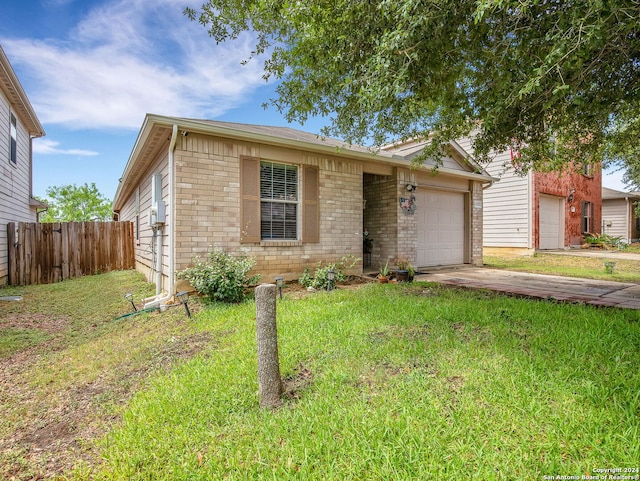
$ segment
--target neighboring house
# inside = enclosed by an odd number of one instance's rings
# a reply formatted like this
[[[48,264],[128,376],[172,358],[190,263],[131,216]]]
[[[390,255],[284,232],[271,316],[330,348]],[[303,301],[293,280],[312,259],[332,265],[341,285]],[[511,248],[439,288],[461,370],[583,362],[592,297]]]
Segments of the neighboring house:
[[[559,249],[582,245],[584,233],[600,233],[602,203],[600,166],[591,167],[580,173],[568,169],[562,173],[553,172],[545,173],[530,171],[521,176],[514,169],[519,159],[507,150],[497,155],[485,168],[491,176],[500,179],[484,191],[484,224],[484,254],[489,255],[532,255],[536,250]],[[463,147],[472,152],[470,138],[460,142]]]
[[[359,274],[363,269],[363,233],[373,240],[373,252],[366,258],[374,270],[389,259],[391,267],[398,256],[407,257],[418,267],[465,263],[482,265],[482,188],[492,179],[456,144],[451,146],[451,157],[435,176],[427,169],[410,169],[410,153],[399,151],[374,154],[364,147],[346,145],[342,142],[287,128],[166,117],[148,114],[143,124],[115,195],[114,208],[120,220],[134,221],[137,242],[136,259],[138,268],[156,280],[156,290],[172,293],[176,274],[190,264],[194,255],[204,255],[213,247],[256,258],[255,271],[261,273],[265,282],[279,275],[295,280],[307,267],[313,269],[318,262],[332,262],[350,254],[360,259],[353,271]]]
[[[602,187],[602,221],[603,229],[602,233],[617,237],[621,237],[626,243],[637,242],[640,238],[640,217],[636,215],[635,209],[640,200],[640,192],[628,193]]]
[[[2,47],[0,47],[0,286],[8,283],[8,262],[7,223],[12,222],[37,222],[37,210],[48,207],[32,197],[32,139],[46,135]]]

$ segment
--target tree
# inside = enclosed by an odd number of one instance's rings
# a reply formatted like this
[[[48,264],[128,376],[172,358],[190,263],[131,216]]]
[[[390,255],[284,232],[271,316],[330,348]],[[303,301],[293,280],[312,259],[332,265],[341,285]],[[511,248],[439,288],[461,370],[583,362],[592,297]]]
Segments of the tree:
[[[100,221],[107,221],[112,219],[112,202],[103,196],[98,190],[94,182],[89,185],[86,183],[79,187],[75,185],[66,185],[49,187],[46,192],[48,197],[44,199],[38,199],[49,205],[49,209],[41,217],[41,222],[56,222],[89,221],[99,220]]]
[[[511,148],[521,151],[523,166],[546,170],[603,160],[620,165],[635,165],[639,156],[638,137],[640,133],[640,23],[640,2],[632,0],[580,2],[553,0],[382,0],[375,1],[327,0],[284,1],[280,0],[209,0],[198,9],[186,8],[185,14],[204,25],[217,43],[234,39],[247,31],[255,35],[255,47],[246,60],[265,54],[264,77],[278,80],[274,105],[290,120],[304,121],[311,116],[328,116],[331,123],[321,132],[355,143],[372,142],[374,146],[410,138],[432,138],[431,148],[424,155],[437,155],[446,141],[477,132],[473,146],[478,160],[488,162],[492,150],[501,151]]]

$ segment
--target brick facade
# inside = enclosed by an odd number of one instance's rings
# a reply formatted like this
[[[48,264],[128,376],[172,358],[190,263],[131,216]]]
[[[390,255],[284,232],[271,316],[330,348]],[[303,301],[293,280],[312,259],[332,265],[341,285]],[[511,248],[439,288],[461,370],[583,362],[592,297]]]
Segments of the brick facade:
[[[363,232],[367,231],[374,245],[368,269],[375,270],[387,261],[394,268],[397,257],[407,257],[416,267],[419,244],[419,227],[424,230],[415,211],[402,207],[401,200],[413,197],[406,185],[417,186],[418,191],[432,189],[459,194],[464,198],[464,263],[482,265],[482,187],[488,176],[468,172],[451,159],[446,173],[435,174],[427,170],[411,169],[409,163],[362,153],[352,154],[331,149],[320,153],[312,148],[305,150],[306,144],[295,146],[256,134],[262,141],[252,135],[231,137],[217,131],[209,132],[205,121],[203,130],[180,130],[182,135],[171,136],[171,123],[179,119],[161,118],[158,124],[145,124],[142,137],[146,139],[134,152],[131,163],[127,165],[115,202],[121,219],[134,221],[138,233],[136,251],[137,268],[150,275],[154,273],[159,250],[164,287],[167,288],[171,252],[175,255],[173,266],[176,274],[192,263],[194,256],[204,257],[212,248],[221,248],[229,252],[246,255],[256,260],[254,271],[262,275],[262,281],[269,282],[276,276],[284,276],[286,280],[298,279],[306,267],[313,270],[318,263],[335,262],[346,256],[358,259],[350,273],[362,274],[364,257]],[[253,235],[256,216],[246,216],[260,207],[259,186],[255,194],[247,194],[246,189],[259,174],[244,175],[247,158],[258,168],[260,160],[298,166],[298,240],[261,240],[260,229]],[[149,224],[153,176],[162,178],[161,196],[166,205],[166,224],[157,229]],[[310,223],[317,227],[313,236],[304,234]],[[247,195],[252,196],[255,208],[247,209]],[[425,207],[432,210],[419,212],[438,212],[438,204]],[[242,226],[243,218],[254,227]],[[312,200],[304,196],[314,191]]]
[[[533,237],[535,249],[540,247],[540,235],[539,231],[540,221],[540,194],[545,194],[565,198],[565,213],[564,211],[565,226],[564,243],[565,247],[580,245],[583,241],[582,218],[582,208],[583,202],[590,202],[592,207],[591,233],[601,233],[602,214],[602,207],[601,168],[593,168],[589,175],[584,175],[576,172],[550,173],[533,172]]]

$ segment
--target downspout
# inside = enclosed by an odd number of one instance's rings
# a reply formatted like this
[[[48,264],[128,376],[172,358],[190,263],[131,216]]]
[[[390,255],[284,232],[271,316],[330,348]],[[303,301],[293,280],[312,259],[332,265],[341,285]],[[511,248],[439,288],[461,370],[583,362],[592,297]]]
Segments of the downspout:
[[[169,267],[167,290],[164,296],[160,294],[162,283],[162,248],[163,228],[159,229],[157,234],[156,265],[156,296],[144,300],[144,309],[157,306],[169,300],[173,297],[175,269],[174,264],[175,240],[175,214],[176,210],[174,204],[175,197],[174,182],[174,154],[178,132],[178,125],[174,124],[172,130],[172,135],[170,141],[168,152],[168,173],[169,195],[169,221],[168,225],[169,247],[168,259]]]

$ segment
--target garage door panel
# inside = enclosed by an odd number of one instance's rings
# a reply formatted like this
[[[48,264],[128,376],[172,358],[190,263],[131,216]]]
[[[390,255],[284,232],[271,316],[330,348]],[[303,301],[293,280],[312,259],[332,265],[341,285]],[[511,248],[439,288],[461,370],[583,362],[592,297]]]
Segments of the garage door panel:
[[[553,196],[541,195],[539,199],[539,249],[557,249],[564,247],[564,221],[563,216],[564,202],[563,198]]]
[[[418,220],[418,236],[417,263],[421,266],[450,265],[465,263],[465,197],[464,193],[454,192],[422,190],[417,192],[416,199]]]

